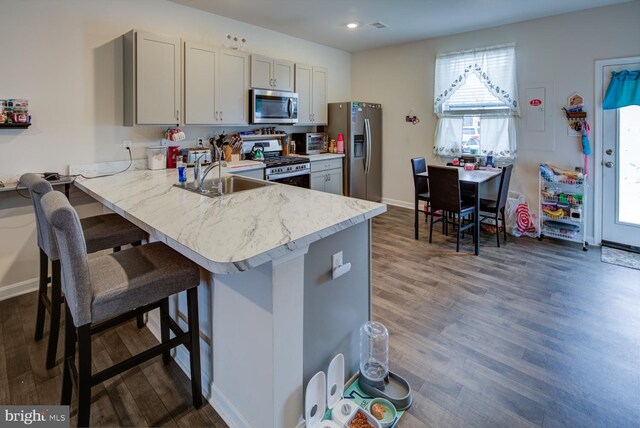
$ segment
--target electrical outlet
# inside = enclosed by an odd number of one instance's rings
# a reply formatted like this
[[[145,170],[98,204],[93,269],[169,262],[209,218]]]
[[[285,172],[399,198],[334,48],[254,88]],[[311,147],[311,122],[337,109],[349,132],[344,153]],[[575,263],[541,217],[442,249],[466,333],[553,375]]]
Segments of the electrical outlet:
[[[198,137],[196,141],[197,141],[198,146],[204,147],[203,146],[204,138],[202,137]]]
[[[123,150],[131,150],[131,144],[132,144],[131,140],[123,140]]]

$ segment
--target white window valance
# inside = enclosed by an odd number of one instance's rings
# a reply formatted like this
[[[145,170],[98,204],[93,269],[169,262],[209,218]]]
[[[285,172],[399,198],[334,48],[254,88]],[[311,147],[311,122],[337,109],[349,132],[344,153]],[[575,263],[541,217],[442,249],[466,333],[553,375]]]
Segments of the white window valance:
[[[454,111],[448,110],[445,105],[446,101],[465,83],[469,74],[474,74],[497,100],[504,105],[503,115],[519,115],[519,109],[517,91],[516,67],[515,54],[515,43],[507,44],[477,49],[439,54],[436,59],[434,94],[434,111],[438,117],[457,115]]]

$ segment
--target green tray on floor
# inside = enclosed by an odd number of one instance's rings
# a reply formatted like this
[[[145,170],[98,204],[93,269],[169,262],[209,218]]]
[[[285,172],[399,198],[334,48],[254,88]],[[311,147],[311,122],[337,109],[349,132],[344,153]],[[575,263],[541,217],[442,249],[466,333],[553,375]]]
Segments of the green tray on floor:
[[[372,397],[363,392],[359,385],[358,378],[356,378],[345,390],[343,396],[344,398],[351,399],[359,406],[363,409],[366,409],[369,403],[374,397]],[[399,420],[406,411],[397,411],[397,416],[393,423],[390,428],[395,428]],[[331,419],[331,410],[327,410],[324,420]]]

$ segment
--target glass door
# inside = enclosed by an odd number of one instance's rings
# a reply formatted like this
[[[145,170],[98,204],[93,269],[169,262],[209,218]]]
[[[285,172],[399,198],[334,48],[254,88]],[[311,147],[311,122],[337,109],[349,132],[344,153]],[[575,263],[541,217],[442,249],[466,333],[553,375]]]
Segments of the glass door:
[[[602,240],[611,243],[640,247],[640,106],[629,106],[615,110],[604,110],[603,115],[603,151],[602,155],[603,175],[603,205],[602,209],[603,217]],[[640,69],[640,62],[604,67],[603,80],[603,88],[608,87],[611,72],[626,69]]]

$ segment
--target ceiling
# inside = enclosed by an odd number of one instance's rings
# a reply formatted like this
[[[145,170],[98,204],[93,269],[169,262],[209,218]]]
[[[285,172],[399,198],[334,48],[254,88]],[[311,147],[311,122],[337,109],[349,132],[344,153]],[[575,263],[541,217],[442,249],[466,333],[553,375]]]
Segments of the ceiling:
[[[459,33],[511,23],[629,1],[625,0],[170,0],[178,3],[317,43],[352,52]],[[359,28],[352,30],[345,28],[348,22],[360,22]],[[369,24],[381,22],[389,26],[378,30]]]

